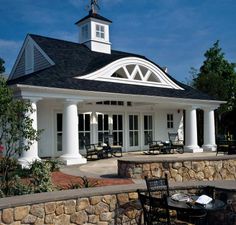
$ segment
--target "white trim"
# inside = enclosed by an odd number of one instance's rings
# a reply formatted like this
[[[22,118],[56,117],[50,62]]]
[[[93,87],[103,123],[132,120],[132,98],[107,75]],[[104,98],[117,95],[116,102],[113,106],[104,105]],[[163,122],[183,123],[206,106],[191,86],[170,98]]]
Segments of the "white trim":
[[[87,75],[76,77],[74,78],[80,79],[97,80],[101,81],[114,82],[120,83],[131,84],[146,86],[153,86],[157,87],[170,88],[174,89],[183,90],[183,88],[182,88],[173,81],[158,67],[152,63],[147,60],[136,57],[127,57],[115,61],[100,69]],[[142,73],[139,67],[140,66],[144,67],[149,71],[150,71],[155,75],[156,75],[160,82],[155,82],[147,81],[151,73],[146,72],[145,77]],[[128,78],[129,79],[111,77],[113,73],[120,69],[121,68],[123,68]],[[129,65],[136,65],[133,71],[130,75],[128,71],[128,70],[124,69],[124,68]],[[142,80],[135,80],[133,79],[136,74],[137,70],[140,73]],[[148,75],[147,79],[146,75]]]
[[[164,103],[169,105],[172,104],[177,104],[186,108],[187,106],[198,105],[199,108],[207,107],[213,107],[218,108],[220,104],[225,104],[225,101],[209,100],[193,99],[156,96],[136,95],[132,94],[110,93],[104,92],[88,91],[80,90],[57,88],[39,86],[35,86],[18,84],[12,86],[15,91],[17,97],[30,97],[53,98],[60,99],[69,98],[73,98],[82,100],[91,100],[100,101],[109,99],[110,100],[123,101],[125,98],[125,101],[148,102],[155,104]]]
[[[28,34],[25,39],[22,46],[20,51],[15,62],[15,63],[9,76],[9,80],[12,79],[18,64],[23,54],[24,50],[26,50],[27,45],[30,43],[32,44],[32,47],[35,47],[51,65],[55,65],[55,64],[51,58],[45,53],[35,41],[31,38],[29,34]],[[27,73],[23,74],[26,75],[26,74]]]

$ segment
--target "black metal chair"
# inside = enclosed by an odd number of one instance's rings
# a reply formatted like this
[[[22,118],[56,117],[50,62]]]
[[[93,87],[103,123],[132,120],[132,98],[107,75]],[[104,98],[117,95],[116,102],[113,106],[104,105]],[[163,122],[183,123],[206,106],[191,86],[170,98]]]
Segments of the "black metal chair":
[[[159,140],[155,141],[157,140],[152,140],[152,137],[149,135],[147,135],[147,140],[149,148],[147,152],[143,152],[146,154],[158,154],[162,153],[162,151],[164,144],[163,145],[162,141]]]
[[[170,218],[170,215],[167,202],[167,196],[163,196],[162,198],[151,197],[147,192],[139,190],[138,191],[137,189],[139,198],[143,211],[144,224],[147,225],[192,225],[194,224],[184,221],[182,221],[176,218]]]
[[[158,216],[159,217],[154,219],[158,219],[160,221],[161,218],[166,220],[166,224],[170,224],[170,216],[166,197],[169,196],[169,187],[167,175],[166,173],[164,178],[151,178],[145,177],[146,187],[147,185],[147,191],[149,198],[149,200],[151,204],[151,208],[157,209],[161,210],[162,213],[160,213],[156,212],[156,213]]]
[[[176,149],[177,152],[181,154],[184,153],[184,144],[183,140],[180,140],[178,133],[179,132],[171,133],[169,131],[168,136],[169,136],[170,148],[172,149]]]
[[[123,155],[122,146],[121,144],[117,142],[118,143],[114,143],[113,139],[113,135],[111,134],[106,134],[108,135],[104,135],[104,140],[106,145],[107,143],[107,147],[105,148],[107,152],[113,156],[118,157],[122,157]],[[112,144],[111,142],[110,140],[112,140]]]
[[[145,175],[145,180],[148,192],[151,197],[153,193],[159,191],[161,195],[164,195],[169,196],[169,186],[167,174],[165,172],[165,177],[163,178],[149,178],[146,176]]]

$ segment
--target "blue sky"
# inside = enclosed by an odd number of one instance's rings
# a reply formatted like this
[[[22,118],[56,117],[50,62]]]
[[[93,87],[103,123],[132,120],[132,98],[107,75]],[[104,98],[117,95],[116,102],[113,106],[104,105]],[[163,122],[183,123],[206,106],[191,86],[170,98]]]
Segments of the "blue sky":
[[[170,75],[181,81],[185,81],[189,74],[190,67],[199,68],[204,60],[204,53],[216,40],[220,40],[220,44],[227,60],[231,62],[236,62],[236,0],[100,0],[100,5],[101,9],[99,13],[103,16],[113,21],[110,32],[112,45],[113,49],[131,52],[141,54],[154,61],[161,66],[166,66]],[[76,42],[78,38],[78,31],[74,23],[83,17],[87,15],[86,6],[91,1],[87,0],[41,0],[37,1],[31,0],[0,0],[0,55],[5,61],[6,72],[10,73],[12,67],[22,44],[27,33],[37,34]]]

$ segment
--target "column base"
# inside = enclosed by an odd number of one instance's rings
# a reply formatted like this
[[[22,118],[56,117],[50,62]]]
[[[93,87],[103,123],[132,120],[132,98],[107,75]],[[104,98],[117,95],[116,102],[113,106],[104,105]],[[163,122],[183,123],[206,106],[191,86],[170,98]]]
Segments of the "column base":
[[[83,157],[79,154],[75,155],[68,154],[64,154],[60,156],[60,158],[65,164],[66,165],[70,165],[83,164],[87,163],[87,159]]]
[[[203,149],[201,148],[197,145],[195,146],[184,146],[184,152],[189,153],[196,153],[203,152]]]
[[[216,151],[217,147],[217,145],[207,144],[205,145],[202,146],[202,147],[204,151]]]
[[[42,160],[38,157],[22,157],[18,159],[18,161],[22,168],[29,168],[31,163],[33,162],[37,160],[37,161],[41,161]]]

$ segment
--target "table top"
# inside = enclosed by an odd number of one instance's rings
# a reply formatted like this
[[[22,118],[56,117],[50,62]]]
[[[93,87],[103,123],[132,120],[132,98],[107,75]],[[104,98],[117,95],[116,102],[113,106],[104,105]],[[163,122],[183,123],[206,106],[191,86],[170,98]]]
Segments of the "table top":
[[[197,204],[189,204],[185,201],[178,201],[174,200],[170,197],[167,198],[167,203],[170,208],[175,209],[193,210],[200,210],[205,209],[207,211],[216,211],[224,208],[226,205],[223,201],[218,199],[214,199],[209,203],[205,205]],[[197,199],[198,196],[193,196],[193,198]]]

